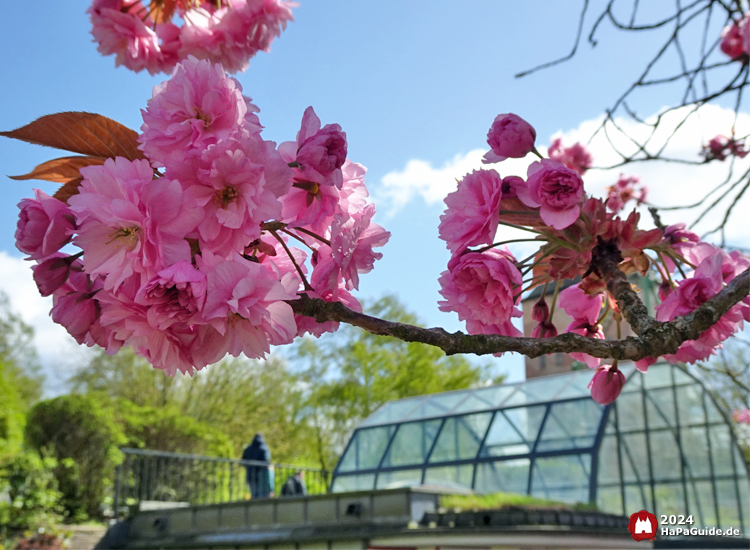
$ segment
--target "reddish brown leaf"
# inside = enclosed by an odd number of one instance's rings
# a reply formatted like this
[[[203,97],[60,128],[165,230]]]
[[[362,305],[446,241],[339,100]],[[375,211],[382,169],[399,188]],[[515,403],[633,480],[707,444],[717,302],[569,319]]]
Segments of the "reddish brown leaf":
[[[137,149],[138,144],[136,132],[102,115],[84,112],[64,112],[45,116],[21,128],[6,132],[0,132],[0,136],[6,137],[95,157],[110,158],[121,156],[131,160],[144,158],[142,152]]]
[[[170,22],[174,13],[177,4],[177,0],[152,0],[150,4],[150,11],[151,17],[155,23],[161,23]]]
[[[60,183],[65,183],[81,178],[79,169],[86,166],[103,164],[106,159],[99,157],[76,156],[74,157],[64,157],[48,161],[39,165],[31,172],[27,174],[18,176],[9,176],[12,180],[21,180],[36,179]]]
[[[57,192],[52,196],[55,198],[63,202],[67,203],[68,199],[73,196],[79,193],[79,187],[81,184],[83,178],[79,176],[77,179],[69,181],[59,188]]]

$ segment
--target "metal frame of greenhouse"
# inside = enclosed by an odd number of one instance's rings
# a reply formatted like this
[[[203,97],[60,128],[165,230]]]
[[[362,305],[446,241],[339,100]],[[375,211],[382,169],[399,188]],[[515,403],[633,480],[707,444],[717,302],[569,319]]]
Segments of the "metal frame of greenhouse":
[[[738,527],[747,536],[750,532],[750,486],[748,468],[727,418],[703,383],[679,366],[656,364],[644,376],[631,364],[620,368],[628,379],[618,400],[610,406],[600,406],[591,399],[587,387],[593,373],[588,369],[516,383],[428,395],[388,402],[363,421],[353,434],[333,474],[332,491],[337,492],[429,485],[471,489],[482,494],[501,491],[525,494],[557,501],[594,503],[600,511],[628,515],[643,509],[657,514],[692,516],[694,527]]]

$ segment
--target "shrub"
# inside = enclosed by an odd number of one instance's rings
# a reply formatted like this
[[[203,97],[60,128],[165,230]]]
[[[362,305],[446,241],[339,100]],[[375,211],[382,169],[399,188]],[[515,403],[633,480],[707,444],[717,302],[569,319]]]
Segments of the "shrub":
[[[26,452],[12,457],[7,457],[0,462],[0,525],[12,531],[37,530],[42,527],[47,528],[61,521],[64,509],[61,503],[62,496],[53,472],[57,464],[54,458],[40,458],[36,453]]]
[[[117,448],[126,441],[121,428],[116,422],[109,399],[97,394],[84,395],[68,395],[41,402],[34,406],[27,417],[26,440],[33,449],[50,453],[57,461],[54,473],[63,496],[62,502],[69,517],[73,522],[101,516],[100,506],[111,488],[115,468],[123,456]]]

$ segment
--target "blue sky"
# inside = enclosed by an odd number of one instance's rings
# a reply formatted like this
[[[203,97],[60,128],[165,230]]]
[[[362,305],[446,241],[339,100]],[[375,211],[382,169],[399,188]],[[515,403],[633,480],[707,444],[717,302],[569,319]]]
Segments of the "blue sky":
[[[250,68],[236,77],[259,108],[265,138],[279,142],[294,138],[304,109],[311,104],[324,123],[340,123],[347,134],[350,158],[368,167],[367,184],[379,208],[378,222],[394,234],[383,251],[385,256],[372,273],[362,277],[359,296],[370,299],[393,292],[428,324],[455,330],[462,328],[455,316],[438,312],[437,278],[447,263],[448,253],[436,232],[442,205],[439,198],[471,167],[476,167],[491,122],[498,113],[515,112],[536,126],[540,146],[548,145],[551,135],[562,133],[569,139],[589,137],[595,120],[634,79],[659,42],[656,35],[632,36],[604,27],[597,48],[582,44],[579,55],[569,62],[517,80],[512,75],[568,53],[574,39],[581,3],[540,1],[502,2],[497,0],[378,2],[302,0],[293,21],[271,49],[253,59]],[[48,113],[73,110],[96,111],[137,130],[152,87],[166,78],[114,67],[114,58],[99,55],[89,33],[86,1],[45,2],[33,14],[25,3],[9,2],[0,21],[0,41],[6,53],[0,60],[0,130],[14,129]],[[52,193],[56,186],[38,182],[17,182],[3,178],[0,208],[0,288],[11,294],[14,306],[40,331],[39,349],[48,364],[63,353],[76,358],[75,344],[47,325],[45,303],[33,297],[30,274],[13,242],[18,202],[38,187]],[[681,201],[717,175],[715,169],[696,180],[696,173],[649,166],[642,174],[662,202]],[[13,175],[29,172],[35,165],[56,156],[55,151],[2,138],[0,142],[0,174]],[[659,111],[671,98],[656,94],[644,98],[638,107],[644,117]],[[592,174],[592,193],[617,179],[617,172]],[[503,358],[497,365],[519,377],[521,358]],[[731,124],[724,111],[714,111],[707,118],[709,127]],[[498,167],[503,175],[524,174],[523,163]],[[747,232],[741,228],[731,235],[738,245],[750,242]],[[700,138],[684,146],[690,156],[699,146]],[[671,187],[678,176],[685,183],[678,194]],[[684,221],[676,213],[666,221]]]

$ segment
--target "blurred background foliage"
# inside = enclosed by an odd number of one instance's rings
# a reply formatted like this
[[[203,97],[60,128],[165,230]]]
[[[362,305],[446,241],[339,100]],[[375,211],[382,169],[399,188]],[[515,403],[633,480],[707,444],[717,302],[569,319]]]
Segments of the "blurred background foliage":
[[[191,376],[168,377],[126,348],[111,357],[99,349],[92,350],[70,378],[67,393],[43,400],[43,382],[32,343],[33,331],[9,308],[7,297],[0,297],[0,518],[5,530],[36,529],[62,522],[72,523],[100,519],[112,496],[113,473],[122,459],[121,446],[211,456],[238,458],[257,432],[263,432],[275,462],[332,470],[353,428],[383,403],[394,399],[502,381],[492,376],[490,363],[471,362],[462,357],[448,357],[433,347],[373,336],[346,325],[333,335],[302,339],[283,355],[277,352],[264,361],[228,358]],[[368,312],[394,321],[418,323],[418,319],[392,296],[386,296],[366,308]]]

